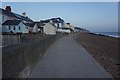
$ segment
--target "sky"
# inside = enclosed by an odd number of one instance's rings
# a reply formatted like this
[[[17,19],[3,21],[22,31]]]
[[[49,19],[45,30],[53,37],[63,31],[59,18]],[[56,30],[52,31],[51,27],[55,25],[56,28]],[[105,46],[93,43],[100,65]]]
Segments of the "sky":
[[[60,17],[66,21],[64,22],[68,22],[77,27],[81,27],[91,31],[92,32],[117,32],[118,30],[118,3],[116,2],[2,2],[2,8],[6,8],[4,7],[8,5],[12,7],[12,12],[19,13],[17,14],[22,14],[22,12],[26,12],[28,17],[29,17],[33,20],[36,21],[44,19],[47,19],[55,17]]]

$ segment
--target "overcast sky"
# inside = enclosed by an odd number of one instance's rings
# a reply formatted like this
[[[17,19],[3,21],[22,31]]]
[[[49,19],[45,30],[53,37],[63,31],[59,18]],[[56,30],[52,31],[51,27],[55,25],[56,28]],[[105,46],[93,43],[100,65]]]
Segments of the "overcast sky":
[[[76,26],[85,28],[91,31],[98,32],[114,32],[118,31],[118,3],[116,2],[73,2],[75,3],[71,2],[72,3],[68,2],[60,3],[59,1],[58,3],[52,2],[48,2],[44,3],[40,2],[3,2],[2,4],[2,8],[5,8],[6,4],[7,5],[11,6],[13,12],[20,14],[23,12],[26,12],[29,17],[35,21],[37,20],[46,19],[54,17],[59,17],[63,18],[66,22],[70,22],[72,24]]]

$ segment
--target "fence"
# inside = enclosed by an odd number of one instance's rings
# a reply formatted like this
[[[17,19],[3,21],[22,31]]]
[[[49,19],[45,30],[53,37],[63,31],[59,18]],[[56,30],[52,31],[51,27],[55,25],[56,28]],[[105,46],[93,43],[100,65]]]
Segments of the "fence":
[[[4,47],[17,44],[21,43],[26,41],[26,42],[40,38],[44,36],[43,34],[4,34],[6,35],[1,35],[3,36],[2,39],[2,46]]]
[[[2,46],[7,46],[20,43],[20,35],[3,35],[2,42]]]

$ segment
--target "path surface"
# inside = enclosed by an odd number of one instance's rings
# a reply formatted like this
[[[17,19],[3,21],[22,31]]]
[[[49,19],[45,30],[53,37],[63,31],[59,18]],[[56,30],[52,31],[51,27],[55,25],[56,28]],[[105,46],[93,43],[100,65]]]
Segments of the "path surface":
[[[30,78],[111,78],[111,77],[95,60],[83,47],[78,44],[77,43],[73,38],[73,35],[70,35],[63,37],[59,39],[48,49],[43,57],[36,66],[29,77]]]

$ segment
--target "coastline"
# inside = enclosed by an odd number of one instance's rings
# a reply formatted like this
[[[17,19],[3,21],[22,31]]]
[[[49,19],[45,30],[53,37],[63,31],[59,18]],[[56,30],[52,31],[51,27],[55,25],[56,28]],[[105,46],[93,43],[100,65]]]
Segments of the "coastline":
[[[120,36],[118,32],[90,32],[97,35],[100,35],[110,37],[116,38],[120,38]]]
[[[120,65],[120,63],[118,61],[118,48],[119,50],[118,45],[118,41],[120,38],[111,37],[106,35],[91,33],[84,33],[82,32],[78,34],[75,40],[85,48],[96,60],[96,61],[100,63],[100,65],[102,65],[108,73],[109,73],[117,80],[118,77],[120,77],[118,73],[118,68]]]

